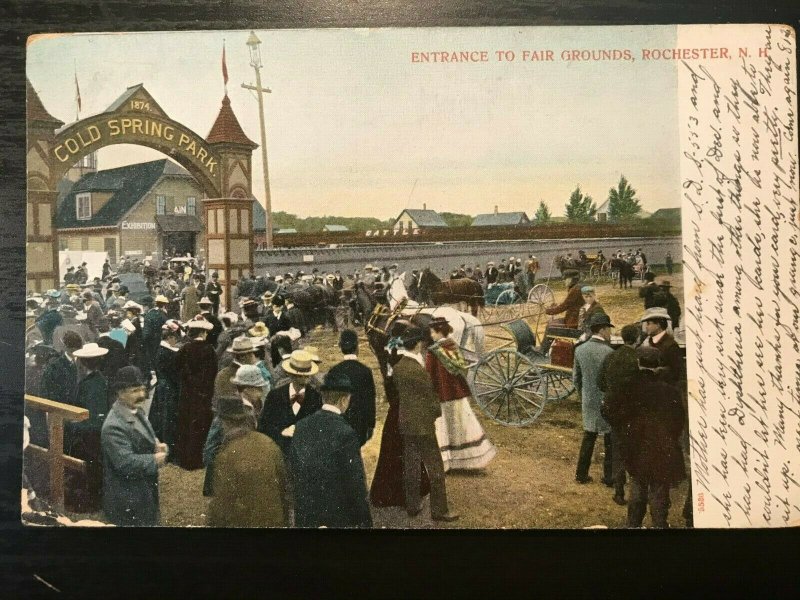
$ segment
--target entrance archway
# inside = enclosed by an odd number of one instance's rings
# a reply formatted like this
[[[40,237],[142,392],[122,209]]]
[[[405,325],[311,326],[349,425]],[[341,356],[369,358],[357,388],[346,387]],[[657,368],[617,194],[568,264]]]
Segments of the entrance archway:
[[[30,290],[41,291],[58,287],[62,277],[58,270],[58,234],[54,223],[58,183],[70,168],[85,156],[104,147],[116,144],[131,144],[145,146],[166,154],[191,173],[206,193],[202,219],[206,232],[205,253],[208,268],[219,272],[226,306],[231,306],[231,290],[241,276],[251,273],[253,268],[252,231],[252,151],[258,146],[244,134],[226,95],[216,119],[205,139],[179,122],[170,118],[142,84],[130,87],[102,113],[85,118],[59,130],[63,123],[49,114],[28,80],[27,113],[28,136],[27,145],[27,283]]]

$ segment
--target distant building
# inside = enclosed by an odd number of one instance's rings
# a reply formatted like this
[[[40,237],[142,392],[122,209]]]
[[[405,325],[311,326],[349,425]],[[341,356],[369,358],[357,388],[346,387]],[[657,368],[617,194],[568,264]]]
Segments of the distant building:
[[[195,256],[203,246],[202,200],[204,193],[193,177],[185,169],[165,158],[111,169],[87,172],[70,187],[58,205],[56,221],[60,250],[89,250],[107,252],[113,264],[123,255],[163,257],[165,253],[184,255],[188,252]]]
[[[294,228],[281,228],[274,232],[278,235],[294,234],[298,233],[296,229]]]
[[[447,223],[443,219],[436,211],[428,210],[423,203],[423,209],[405,209],[396,219],[392,229],[396,233],[404,234],[421,231],[426,229],[447,227]]]
[[[662,222],[666,224],[681,224],[681,210],[680,206],[675,208],[664,208],[656,210],[650,217],[651,220]]]
[[[608,198],[597,210],[596,214],[596,218],[597,222],[607,222],[612,220],[609,214],[610,201]],[[642,219],[650,217],[651,213],[641,210],[633,216],[635,218]]]
[[[530,224],[530,220],[525,212],[499,212],[496,205],[493,213],[479,214],[473,220],[472,227],[493,226],[522,226]]]
[[[330,224],[326,224],[323,228],[323,232],[345,232],[349,231],[347,227],[342,225]]]

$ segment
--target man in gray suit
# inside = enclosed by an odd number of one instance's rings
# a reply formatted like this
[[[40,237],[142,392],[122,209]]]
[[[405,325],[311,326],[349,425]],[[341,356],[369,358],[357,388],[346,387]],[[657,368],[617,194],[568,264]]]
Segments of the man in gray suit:
[[[159,524],[158,469],[165,465],[167,456],[167,445],[159,441],[141,407],[146,398],[144,378],[138,367],[128,366],[119,370],[110,387],[110,391],[117,398],[102,427],[101,440],[104,467],[103,508],[108,520],[117,526],[155,526]]]
[[[612,450],[611,427],[603,418],[600,412],[604,394],[600,387],[599,381],[605,359],[613,352],[610,343],[612,325],[608,316],[604,313],[594,313],[589,324],[592,334],[590,339],[576,348],[573,375],[573,381],[581,397],[584,435],[579,454],[576,472],[576,482],[583,484],[594,481],[588,474],[597,434],[603,434],[605,451],[603,484],[613,488],[612,471]]]
[[[425,367],[421,352],[426,331],[412,326],[402,335],[403,348],[397,352],[403,357],[392,368],[399,399],[399,429],[403,439],[403,475],[407,513],[412,517],[420,512],[420,484],[421,480],[420,463],[424,464],[430,479],[431,497],[431,516],[434,521],[455,521],[460,515],[449,512],[446,495],[444,469],[435,431],[435,420],[441,416],[440,402]]]

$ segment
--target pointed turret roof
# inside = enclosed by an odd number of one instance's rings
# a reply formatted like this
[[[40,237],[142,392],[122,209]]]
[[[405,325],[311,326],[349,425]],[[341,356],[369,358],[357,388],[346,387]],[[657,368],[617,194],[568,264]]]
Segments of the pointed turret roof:
[[[63,124],[63,122],[54,117],[47,111],[30,81],[26,78],[26,87],[27,91],[26,100],[26,107],[27,119],[29,123],[35,121],[52,123],[55,129]]]
[[[230,100],[226,94],[223,99],[220,111],[206,139],[210,143],[231,143],[245,145],[251,148],[255,148],[259,145],[249,139],[243,131],[232,109]]]

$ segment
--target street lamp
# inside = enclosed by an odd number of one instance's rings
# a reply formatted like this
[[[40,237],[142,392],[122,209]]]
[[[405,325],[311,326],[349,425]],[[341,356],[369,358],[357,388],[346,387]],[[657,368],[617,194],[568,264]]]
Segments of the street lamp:
[[[264,111],[263,100],[263,93],[272,93],[269,89],[262,88],[260,74],[262,63],[260,49],[261,42],[252,30],[246,43],[249,49],[251,66],[255,69],[256,86],[241,85],[244,88],[256,91],[258,100],[260,124],[262,158],[264,179],[265,195],[266,227],[266,246],[268,250],[273,248],[271,200],[268,169]]]

